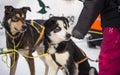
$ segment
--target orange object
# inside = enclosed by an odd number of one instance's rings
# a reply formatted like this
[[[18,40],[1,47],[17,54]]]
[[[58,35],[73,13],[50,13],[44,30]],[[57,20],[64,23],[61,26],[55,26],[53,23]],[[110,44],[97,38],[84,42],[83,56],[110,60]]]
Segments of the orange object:
[[[102,30],[101,26],[101,22],[100,15],[99,15],[91,27],[92,31],[93,30],[101,31]]]

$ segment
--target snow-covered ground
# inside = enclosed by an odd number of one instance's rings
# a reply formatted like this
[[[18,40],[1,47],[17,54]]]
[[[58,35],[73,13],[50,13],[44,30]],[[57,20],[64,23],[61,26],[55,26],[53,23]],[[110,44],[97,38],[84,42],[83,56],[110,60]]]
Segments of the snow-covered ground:
[[[73,38],[72,38],[79,47],[83,49],[88,56],[89,57],[93,59],[97,59],[99,54],[100,49],[99,48],[93,49],[95,48],[88,48],[86,41],[86,39],[80,40]],[[19,59],[17,68],[16,73],[16,75],[30,75],[30,74],[29,70],[28,65],[24,58],[20,55],[20,59]],[[39,58],[35,58],[35,65],[36,75],[44,75],[44,67],[45,69],[44,64]],[[2,62],[2,56],[4,55],[0,55],[0,75],[9,75],[9,72],[10,68],[8,67],[6,66],[8,65]],[[5,49],[6,48],[5,44],[6,46],[5,40],[4,29],[0,30],[0,48],[4,48]],[[97,68],[98,71],[98,63],[94,62],[92,62],[90,61],[91,66],[93,66]],[[62,75],[61,69],[58,73],[58,75]],[[35,56],[38,54],[35,52],[32,54]],[[8,58],[8,64],[9,66],[10,61]]]

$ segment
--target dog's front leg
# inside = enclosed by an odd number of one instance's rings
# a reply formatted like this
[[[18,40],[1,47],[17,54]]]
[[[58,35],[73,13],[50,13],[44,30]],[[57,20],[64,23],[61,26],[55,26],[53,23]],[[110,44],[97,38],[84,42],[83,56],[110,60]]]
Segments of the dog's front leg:
[[[35,75],[35,71],[34,60],[33,58],[28,58],[31,57],[33,57],[32,52],[29,51],[31,50],[25,50],[20,52],[26,56],[30,56],[28,57],[25,57],[25,58],[29,66],[29,67],[31,74],[31,75]]]
[[[10,75],[15,75],[15,73],[18,61],[19,55],[16,53],[12,53],[11,55],[10,53],[11,64],[10,71]]]
[[[59,69],[58,66],[53,60],[51,56],[52,55],[47,55],[49,56],[45,56],[46,62],[47,60],[47,65],[49,66],[48,75],[57,75],[58,69]]]
[[[44,62],[45,66],[45,74],[43,75],[48,75],[48,69],[49,67],[44,57],[41,57],[41,60]]]
[[[38,48],[36,50],[38,54],[38,55],[43,54],[44,54],[44,48],[43,41]],[[49,67],[45,59],[45,57],[41,57],[40,59],[44,62],[45,67],[45,71],[44,75],[48,75],[48,69]]]
[[[33,58],[29,58],[25,57],[26,60],[28,64],[30,69],[31,75],[35,75],[35,71],[34,60]],[[32,57],[33,57],[32,53],[30,53],[29,56]]]
[[[30,69],[31,75],[35,75],[35,71],[34,60],[33,58],[27,58],[25,57],[26,60],[28,64]],[[33,56],[31,55],[30,55],[31,57]]]
[[[28,63],[30,70],[31,75],[35,75],[35,71],[34,60],[33,58],[25,58]],[[31,54],[30,56],[32,56]]]
[[[48,75],[57,75],[58,69],[58,67],[55,68],[52,64],[49,66]]]

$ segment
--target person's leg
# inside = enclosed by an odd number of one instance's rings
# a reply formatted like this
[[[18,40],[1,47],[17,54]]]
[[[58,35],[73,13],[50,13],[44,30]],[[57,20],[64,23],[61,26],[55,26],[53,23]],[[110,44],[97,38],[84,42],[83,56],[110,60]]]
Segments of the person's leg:
[[[108,28],[104,28],[103,31],[103,40],[101,46],[101,51],[99,57],[99,75],[120,75],[120,66],[119,68],[120,60],[120,33],[118,29],[116,28],[106,27]]]

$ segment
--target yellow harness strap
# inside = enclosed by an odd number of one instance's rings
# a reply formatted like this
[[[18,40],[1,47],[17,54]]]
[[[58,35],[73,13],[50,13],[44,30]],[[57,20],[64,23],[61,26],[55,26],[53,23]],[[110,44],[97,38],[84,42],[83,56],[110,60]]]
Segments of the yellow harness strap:
[[[30,56],[22,54],[22,53],[15,49],[11,49],[4,51],[0,54],[4,54],[1,59],[3,63],[4,62],[7,66],[7,67],[12,68],[15,64],[15,56],[16,58],[15,53],[17,53],[27,58],[39,58],[45,56],[49,55],[48,54],[48,53],[41,54],[37,56]],[[14,53],[14,58],[13,56],[14,59],[13,63],[10,67],[8,64],[8,58],[7,53]],[[4,61],[4,57],[6,57],[6,59]]]
[[[75,63],[78,64],[79,64],[87,60],[88,58],[87,57],[83,59]]]
[[[102,32],[94,31],[90,30],[87,32],[97,34],[102,34]]]
[[[45,27],[44,26],[39,24],[40,28],[41,26],[42,31],[40,32],[40,30],[37,30],[39,29],[35,27],[34,23],[35,23],[37,22],[31,21],[31,24],[29,25],[33,26],[38,33],[40,33],[39,38],[37,40],[35,44],[34,43],[34,48],[42,38],[44,34]],[[39,23],[37,23],[37,24],[38,24]]]

